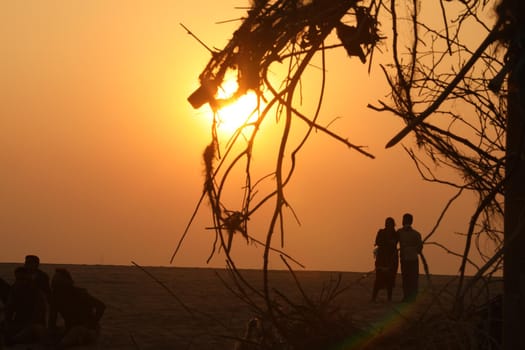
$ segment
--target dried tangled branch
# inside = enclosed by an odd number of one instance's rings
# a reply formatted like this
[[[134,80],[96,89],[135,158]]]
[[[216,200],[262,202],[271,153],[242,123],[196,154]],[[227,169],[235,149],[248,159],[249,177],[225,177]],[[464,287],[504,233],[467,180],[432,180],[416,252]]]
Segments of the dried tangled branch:
[[[203,196],[207,198],[212,209],[216,239],[210,258],[219,249],[223,249],[230,264],[235,266],[230,254],[234,235],[239,233],[249,242],[258,242],[250,233],[248,222],[254,213],[274,200],[273,212],[263,245],[265,250],[264,255],[263,270],[267,270],[270,251],[275,250],[272,243],[274,232],[281,230],[281,241],[284,236],[283,223],[283,207],[291,208],[286,198],[284,188],[289,183],[295,168],[295,157],[313,130],[319,131],[368,157],[374,157],[361,147],[354,145],[328,128],[317,123],[320,108],[311,116],[307,116],[293,105],[300,88],[300,79],[314,57],[320,54],[324,59],[325,41],[333,31],[341,42],[331,47],[344,47],[349,56],[356,56],[364,63],[381,37],[378,29],[377,14],[380,7],[374,2],[365,7],[359,0],[303,1],[289,0],[284,1],[256,1],[248,11],[247,16],[224,49],[212,53],[212,57],[199,77],[200,87],[189,96],[188,101],[196,108],[208,103],[215,113],[249,91],[255,92],[259,100],[256,120],[245,123],[229,140],[223,154],[217,133],[216,118],[212,126],[212,140],[203,153],[205,168],[205,180]],[[252,179],[252,153],[258,138],[259,126],[272,114],[284,123],[279,141],[276,148],[276,166],[270,175],[256,181]],[[242,205],[236,208],[229,208],[223,199],[226,184],[234,170],[243,165],[245,175]],[[294,149],[288,137],[293,133],[292,123],[296,118],[306,124],[307,129],[298,145]],[[232,73],[237,81],[237,90],[226,98],[218,98],[218,91]],[[276,83],[268,77],[269,67],[276,62],[287,67],[287,73],[282,80]],[[258,192],[258,187],[262,181],[273,182],[273,190],[262,194]],[[323,83],[319,105],[322,101]],[[289,153],[290,159],[284,158]]]
[[[212,51],[212,57],[199,77],[200,85],[187,99],[195,109],[208,103],[215,115],[211,130],[212,139],[204,151],[205,177],[203,193],[195,212],[206,197],[210,205],[216,239],[211,251],[210,258],[220,249],[224,252],[229,267],[236,276],[237,289],[252,289],[237,270],[231,254],[235,235],[239,234],[248,242],[262,245],[264,250],[262,266],[264,279],[262,296],[266,303],[268,314],[276,329],[283,330],[287,321],[276,313],[268,281],[268,269],[271,252],[277,252],[290,261],[297,262],[274,246],[274,235],[280,231],[282,247],[284,240],[284,208],[293,210],[286,198],[285,187],[291,180],[295,167],[296,156],[314,130],[319,131],[367,157],[374,157],[363,148],[354,144],[318,122],[324,89],[325,72],[324,61],[325,49],[343,47],[350,57],[358,57],[364,64],[381,38],[377,18],[381,4],[373,1],[365,5],[359,0],[279,0],[274,1],[255,1],[247,13],[246,17],[227,45],[221,51]],[[275,167],[270,174],[258,179],[253,178],[253,150],[258,145],[260,125],[272,115],[283,125],[279,129],[281,134],[275,145]],[[224,146],[220,143],[217,127],[217,115],[222,107],[231,103],[250,91],[258,96],[258,106]],[[312,116],[304,113],[294,104],[301,89],[301,78],[313,59],[319,56],[322,60],[322,81],[318,106]],[[241,205],[234,207],[227,205],[225,199],[226,185],[238,168],[244,170],[244,181]],[[250,232],[249,219],[264,207],[269,207],[272,212],[264,239],[259,240]],[[233,75],[237,82],[237,89],[229,97],[218,97],[221,86]],[[282,79],[271,79],[268,74],[273,63],[287,68]],[[306,126],[300,137],[294,127],[296,120]],[[326,40],[332,32],[339,42],[333,45],[327,45]],[[193,216],[172,258],[178,251],[192,221]],[[296,145],[290,139],[291,135],[300,139]]]

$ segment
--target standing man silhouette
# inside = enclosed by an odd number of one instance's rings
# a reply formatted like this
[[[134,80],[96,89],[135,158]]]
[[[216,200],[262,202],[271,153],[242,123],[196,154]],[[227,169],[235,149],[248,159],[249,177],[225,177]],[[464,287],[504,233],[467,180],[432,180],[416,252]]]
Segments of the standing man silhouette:
[[[418,290],[419,265],[418,256],[421,253],[423,244],[422,243],[421,234],[412,228],[413,216],[408,213],[403,215],[402,223],[403,227],[398,230],[398,234],[400,250],[400,258],[402,278],[403,296],[403,302],[408,302],[413,301],[416,297]]]

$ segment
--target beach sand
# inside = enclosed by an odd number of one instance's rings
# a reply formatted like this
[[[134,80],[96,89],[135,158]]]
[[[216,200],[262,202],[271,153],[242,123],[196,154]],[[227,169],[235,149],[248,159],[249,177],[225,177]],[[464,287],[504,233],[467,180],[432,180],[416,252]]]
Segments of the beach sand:
[[[248,320],[254,316],[254,311],[225,287],[220,278],[230,281],[226,270],[201,268],[144,267],[154,278],[135,266],[69,265],[44,265],[40,268],[52,276],[55,267],[64,267],[70,270],[77,286],[85,288],[92,294],[104,302],[107,308],[101,323],[102,331],[99,343],[94,349],[219,349],[233,349],[234,338],[241,336]],[[383,290],[375,304],[370,302],[374,274],[344,272],[296,271],[296,275],[307,294],[315,300],[328,282],[341,276],[341,285],[348,288],[338,296],[337,303],[359,326],[382,328],[394,324],[393,319],[409,317],[400,306],[401,292],[399,275],[392,303],[387,303]],[[286,271],[271,271],[270,276],[271,286],[287,296],[292,300],[300,300],[299,291],[290,272]],[[262,272],[255,270],[241,270],[243,277],[255,286],[262,286]],[[17,264],[0,264],[0,276],[11,283],[13,279],[12,273]],[[432,276],[432,284],[443,286],[452,278],[445,276]],[[424,290],[428,282],[422,275],[419,287]],[[154,279],[161,281],[162,285]]]

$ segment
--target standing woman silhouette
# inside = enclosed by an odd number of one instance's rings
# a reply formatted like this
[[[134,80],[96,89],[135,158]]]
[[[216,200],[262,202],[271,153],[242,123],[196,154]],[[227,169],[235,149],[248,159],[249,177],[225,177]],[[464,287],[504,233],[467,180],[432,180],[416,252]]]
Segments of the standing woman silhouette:
[[[379,290],[386,289],[388,301],[392,301],[392,291],[395,285],[395,280],[398,268],[398,254],[397,250],[398,236],[395,227],[395,221],[391,216],[385,219],[385,227],[379,230],[376,236],[375,243],[376,248],[375,259],[375,278],[372,296],[372,301],[375,303]]]

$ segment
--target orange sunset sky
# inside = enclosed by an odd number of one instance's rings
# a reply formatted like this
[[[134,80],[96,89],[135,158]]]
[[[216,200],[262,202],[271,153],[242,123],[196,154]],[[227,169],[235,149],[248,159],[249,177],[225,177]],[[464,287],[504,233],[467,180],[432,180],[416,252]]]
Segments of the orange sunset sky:
[[[27,1],[1,1],[0,6],[0,212],[0,262],[21,262],[26,254],[38,254],[44,263],[115,264],[169,265],[171,255],[200,197],[203,180],[202,152],[210,140],[210,113],[207,106],[195,111],[185,99],[199,86],[198,77],[211,55],[179,25],[184,24],[210,47],[221,49],[241,22],[215,23],[242,17],[247,10],[234,8],[249,5],[247,0],[160,1],[96,0],[88,1]],[[311,270],[368,271],[373,269],[372,251],[375,235],[387,216],[394,216],[399,226],[403,212],[413,212],[415,228],[425,236],[433,227],[443,207],[454,192],[445,186],[423,182],[401,144],[385,151],[384,145],[404,124],[395,116],[366,109],[366,104],[388,99],[385,79],[377,66],[368,75],[366,66],[338,49],[327,52],[327,88],[322,116],[325,125],[337,118],[330,128],[357,145],[366,145],[376,159],[369,159],[320,133],[314,133],[299,156],[294,180],[285,193],[300,221],[299,226],[290,212],[287,217],[285,250]],[[179,255],[175,259],[174,266],[224,266],[224,255],[218,255],[206,265],[215,233],[206,229],[212,222],[208,206],[203,204]],[[461,252],[456,232],[466,232],[474,203],[473,198],[466,197],[455,202],[433,238]],[[459,264],[457,259],[432,246],[425,246],[425,255],[432,273],[455,273]],[[238,267],[257,268],[262,266],[262,250],[237,239],[234,244]],[[302,84],[305,100],[318,98],[320,70],[313,67]],[[255,159],[270,166],[276,161],[269,155]],[[265,232],[266,225],[255,223],[251,233]],[[271,148],[273,135],[269,124],[265,142]],[[413,145],[414,139],[411,135],[402,142],[407,146]],[[276,257],[274,268],[284,268]],[[381,51],[390,55],[385,45]]]

